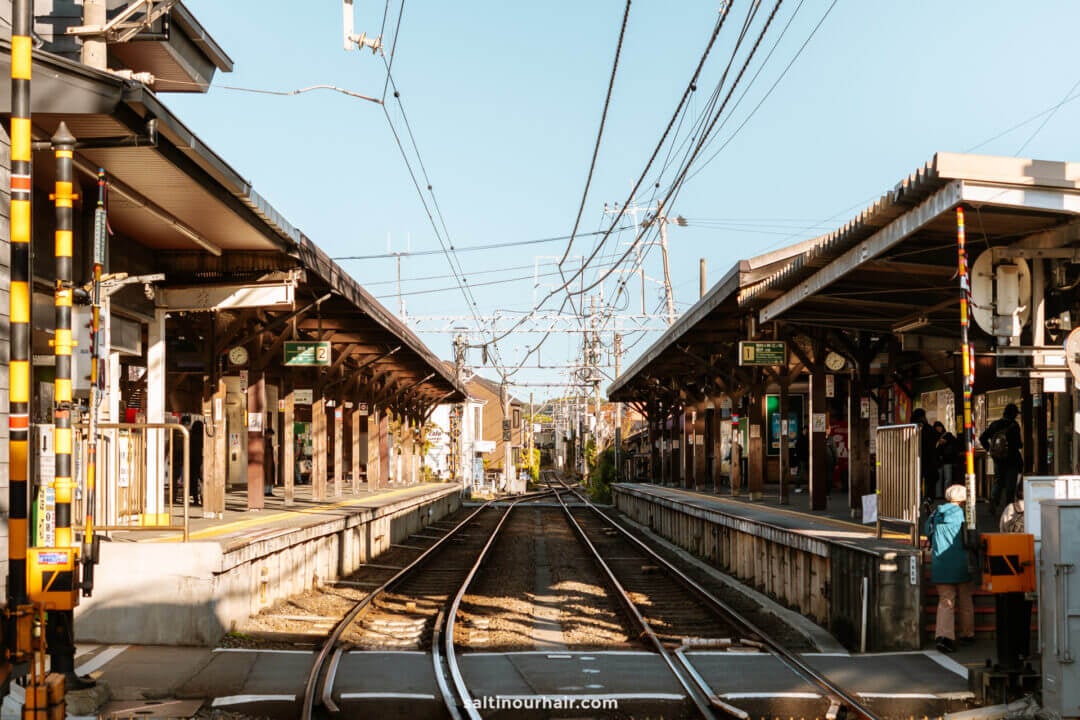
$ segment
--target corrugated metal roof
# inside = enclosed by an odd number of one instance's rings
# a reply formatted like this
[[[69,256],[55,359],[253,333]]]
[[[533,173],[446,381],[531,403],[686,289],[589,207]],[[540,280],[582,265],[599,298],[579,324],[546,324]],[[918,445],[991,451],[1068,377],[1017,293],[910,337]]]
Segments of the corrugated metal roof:
[[[937,155],[933,159],[901,181],[858,215],[838,229],[805,242],[803,251],[793,257],[785,265],[762,281],[741,289],[739,293],[739,306],[753,306],[764,292],[782,287],[789,287],[800,282],[831,260],[879,230],[945,184],[948,180],[941,178],[937,170]]]

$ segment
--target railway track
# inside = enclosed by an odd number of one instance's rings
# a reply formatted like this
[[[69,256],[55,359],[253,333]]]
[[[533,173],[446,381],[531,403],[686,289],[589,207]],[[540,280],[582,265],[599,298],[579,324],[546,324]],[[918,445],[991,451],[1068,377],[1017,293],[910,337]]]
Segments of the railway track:
[[[708,718],[746,718],[759,716],[720,697],[694,666],[697,651],[769,654],[818,691],[824,699],[819,717],[877,720],[876,715],[692,580],[591,503],[575,489],[549,476],[549,489],[511,500],[491,501],[477,508],[413,561],[358,602],[332,630],[317,655],[305,685],[300,718],[335,717],[340,711],[334,699],[335,680],[343,654],[353,650],[422,653],[439,689],[435,701],[449,718],[479,720],[485,716],[471,686],[459,660],[460,652],[470,648],[471,631],[484,636],[488,620],[462,608],[464,599],[514,509],[534,507],[529,512],[551,513],[557,507],[625,617],[626,634],[633,647],[643,648],[658,659],[682,692],[667,699],[672,715]]]
[[[823,716],[829,720],[840,718],[878,720],[878,716],[837,685],[805,663],[655,552],[585,498],[582,494],[559,480],[558,485],[581,502],[579,506],[572,506],[564,502],[561,493],[555,493],[570,522],[648,644],[657,652],[703,718],[732,717],[747,720],[751,714],[717,697],[695,668],[685,652],[693,648],[722,648],[728,651],[766,652],[773,655],[799,677],[819,689],[830,705]]]
[[[343,653],[353,648],[376,650],[431,650],[435,672],[442,698],[451,718],[461,718],[460,708],[471,702],[455,658],[453,640],[455,618],[464,593],[513,508],[520,504],[558,496],[563,490],[552,489],[522,496],[508,503],[493,501],[483,504],[380,586],[375,588],[346,613],[330,632],[318,653],[307,679],[301,704],[301,720],[313,720],[318,708],[332,714],[338,711],[332,695],[337,669]]]

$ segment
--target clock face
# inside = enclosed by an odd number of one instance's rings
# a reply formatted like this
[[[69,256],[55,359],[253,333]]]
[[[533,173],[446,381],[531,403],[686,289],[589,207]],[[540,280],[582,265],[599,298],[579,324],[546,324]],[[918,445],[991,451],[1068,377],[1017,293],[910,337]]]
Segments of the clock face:
[[[825,364],[828,369],[835,372],[844,368],[847,362],[843,355],[833,352],[829,352],[825,359]]]
[[[229,362],[235,365],[243,365],[247,363],[248,359],[248,352],[243,346],[237,346],[230,349],[228,356]]]

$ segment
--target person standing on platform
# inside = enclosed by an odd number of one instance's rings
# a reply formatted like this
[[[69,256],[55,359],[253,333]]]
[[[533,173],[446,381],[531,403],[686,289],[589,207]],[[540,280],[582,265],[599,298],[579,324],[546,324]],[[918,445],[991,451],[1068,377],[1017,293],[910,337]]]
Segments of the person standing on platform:
[[[963,545],[964,505],[967,499],[967,490],[965,485],[953,485],[945,490],[946,502],[939,506],[927,521],[925,530],[931,546],[931,581],[936,584],[939,598],[935,624],[935,637],[937,650],[946,653],[955,652],[957,642],[965,645],[974,643],[974,611],[972,595],[973,591],[966,550]],[[960,628],[957,639],[957,624]]]
[[[922,485],[922,496],[925,503],[934,497],[934,492],[938,477],[938,459],[937,436],[934,430],[927,421],[926,411],[922,408],[917,408],[912,412],[911,423],[919,426],[920,462],[920,473]]]
[[[1004,409],[1002,418],[995,421],[979,436],[979,441],[993,461],[995,481],[991,494],[990,505],[992,516],[996,517],[1004,506],[1014,502],[1016,498],[1017,483],[1023,460],[1020,450],[1023,446],[1020,427],[1016,420],[1020,409],[1011,402]]]
[[[273,497],[273,489],[276,478],[276,461],[273,440],[274,433],[272,428],[267,427],[264,432],[264,448],[263,459],[264,481],[264,497]]]
[[[795,453],[798,471],[796,492],[802,493],[802,487],[806,485],[808,477],[808,473],[810,450],[809,437],[807,425],[803,424],[795,444]]]
[[[1032,602],[1024,592],[995,593],[995,611],[996,623],[995,634],[998,665],[1000,669],[1017,669],[1021,667],[1023,659],[1030,657]],[[1017,498],[1006,506],[999,519],[999,529],[1001,533],[1025,533],[1024,513],[1023,484],[1016,487]]]
[[[957,447],[957,441],[954,435],[948,432],[942,422],[938,421],[934,423],[933,428],[937,436],[936,449],[938,468],[938,477],[934,495],[934,499],[943,499],[945,489],[953,484],[954,468],[958,456]]]
[[[190,462],[189,466],[190,496],[192,504],[202,506],[204,435],[204,424],[202,420],[197,418],[192,420],[189,431]]]

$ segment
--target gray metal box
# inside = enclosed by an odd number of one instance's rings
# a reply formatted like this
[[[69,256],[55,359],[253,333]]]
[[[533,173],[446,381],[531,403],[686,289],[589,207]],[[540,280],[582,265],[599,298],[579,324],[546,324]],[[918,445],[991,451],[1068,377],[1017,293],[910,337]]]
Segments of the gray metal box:
[[[1053,711],[1065,719],[1080,718],[1080,664],[1076,661],[1080,653],[1080,568],[1076,568],[1080,560],[1080,500],[1044,500],[1041,504],[1042,540],[1040,554],[1039,593],[1039,616],[1042,651],[1043,703],[1045,709]]]

